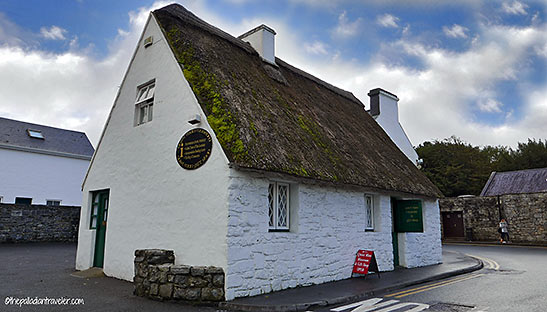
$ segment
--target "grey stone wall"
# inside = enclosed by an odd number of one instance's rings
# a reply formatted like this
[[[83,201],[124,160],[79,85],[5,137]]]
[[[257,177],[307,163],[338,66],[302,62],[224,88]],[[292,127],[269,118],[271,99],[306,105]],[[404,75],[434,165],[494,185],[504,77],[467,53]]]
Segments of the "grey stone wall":
[[[224,301],[224,283],[225,277],[223,268],[198,266],[176,265],[174,263],[175,258],[172,250],[152,249],[146,249],[144,250],[136,250],[134,262],[135,273],[134,282],[134,294],[138,296],[159,300],[170,300],[185,301],[203,303]]]
[[[76,206],[58,206],[36,205],[0,204],[0,243],[23,242],[60,241],[74,242],[77,241],[78,230],[80,215],[80,207]]]
[[[439,202],[441,212],[450,211],[462,211],[465,230],[472,229],[473,235],[473,240],[498,240],[500,235],[497,231],[498,223],[502,217],[507,219],[509,229],[510,241],[517,242],[547,245],[547,193],[535,193],[533,194],[513,194],[494,197],[443,198]]]

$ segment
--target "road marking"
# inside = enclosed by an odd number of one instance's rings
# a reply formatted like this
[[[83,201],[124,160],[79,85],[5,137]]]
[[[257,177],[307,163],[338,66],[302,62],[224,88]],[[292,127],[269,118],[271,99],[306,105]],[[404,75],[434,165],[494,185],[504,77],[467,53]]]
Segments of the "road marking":
[[[417,287],[394,293],[386,295],[386,296],[383,297],[394,297],[394,296],[413,291],[426,288],[430,288],[429,287],[443,284],[448,283],[453,281],[457,281],[461,279],[464,279],[468,276],[459,276],[461,277],[456,277],[452,279],[442,281]]]
[[[480,260],[488,265],[487,269],[499,270],[500,266],[497,262],[491,259],[478,256],[474,255],[466,254],[466,255]]]
[[[420,303],[415,303],[405,302],[403,303],[397,304],[374,312],[385,312],[394,311],[404,307],[412,306],[416,306],[409,310],[405,310],[405,312],[418,312],[429,308],[429,305]]]
[[[395,296],[395,298],[401,298],[410,295],[422,292],[431,290],[436,288],[441,287],[452,284],[467,280],[478,277],[479,277],[485,274],[475,274],[477,275],[472,275],[465,278],[455,279],[457,280],[451,280],[443,284],[437,285],[431,287],[425,288],[419,290],[408,292],[407,293]]]
[[[412,307],[408,310],[405,310],[405,312],[419,312],[429,308],[429,305],[421,303],[417,303],[407,302],[398,303],[400,300],[389,300],[381,302],[384,299],[380,298],[374,298],[367,300],[350,304],[329,310],[333,312],[338,312],[355,308],[349,312],[366,312],[370,311],[381,312],[389,312],[393,311],[398,310],[405,307]]]
[[[329,311],[338,312],[348,309],[360,306],[371,306],[383,300],[380,298],[373,298],[371,299],[370,299],[354,303],[350,304],[340,307],[332,309]]]

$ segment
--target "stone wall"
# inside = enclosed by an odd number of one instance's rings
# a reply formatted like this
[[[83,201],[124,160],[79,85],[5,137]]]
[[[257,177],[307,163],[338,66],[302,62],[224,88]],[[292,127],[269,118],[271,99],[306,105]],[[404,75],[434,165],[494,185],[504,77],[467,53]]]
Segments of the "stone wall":
[[[472,240],[498,240],[500,235],[497,231],[498,223],[502,217],[507,219],[509,229],[510,241],[517,242],[547,245],[547,193],[537,193],[533,194],[513,194],[496,197],[445,198],[440,200],[440,208],[441,212],[448,211],[462,211],[465,231],[472,230],[473,235]]]
[[[59,241],[76,242],[80,215],[80,207],[76,206],[58,206],[36,205],[0,204],[0,243],[21,242]]]
[[[134,262],[135,273],[134,282],[134,294],[138,296],[151,298],[157,300],[176,300],[194,302],[215,302],[224,301],[224,273],[223,268],[213,267],[178,265],[174,264],[175,258],[173,250],[151,249],[136,250]]]

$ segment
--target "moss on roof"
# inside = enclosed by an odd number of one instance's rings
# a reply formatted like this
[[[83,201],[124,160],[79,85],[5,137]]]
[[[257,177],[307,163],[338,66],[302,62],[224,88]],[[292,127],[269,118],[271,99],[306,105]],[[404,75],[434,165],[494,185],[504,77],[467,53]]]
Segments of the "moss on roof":
[[[352,94],[328,84],[276,58],[277,67],[264,62],[250,45],[204,22],[178,4],[173,4],[153,12],[168,41],[170,46],[207,117],[210,124],[230,161],[237,167],[277,172],[341,184],[347,184],[432,197],[442,197],[440,192],[397,147]]]

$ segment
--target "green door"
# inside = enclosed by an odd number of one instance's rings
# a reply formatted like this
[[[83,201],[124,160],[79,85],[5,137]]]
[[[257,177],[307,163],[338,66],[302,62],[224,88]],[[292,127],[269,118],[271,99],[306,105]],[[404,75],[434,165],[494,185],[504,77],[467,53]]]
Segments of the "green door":
[[[394,267],[400,266],[399,265],[399,261],[398,242],[398,234],[395,229],[395,221],[397,217],[396,212],[397,205],[397,201],[396,198],[391,198],[392,220],[392,239],[393,257],[393,261]]]
[[[93,267],[103,267],[104,257],[105,240],[107,221],[108,210],[109,200],[109,190],[104,191],[94,192],[93,197],[92,205],[91,228],[96,228],[96,236],[94,254],[94,260]]]

